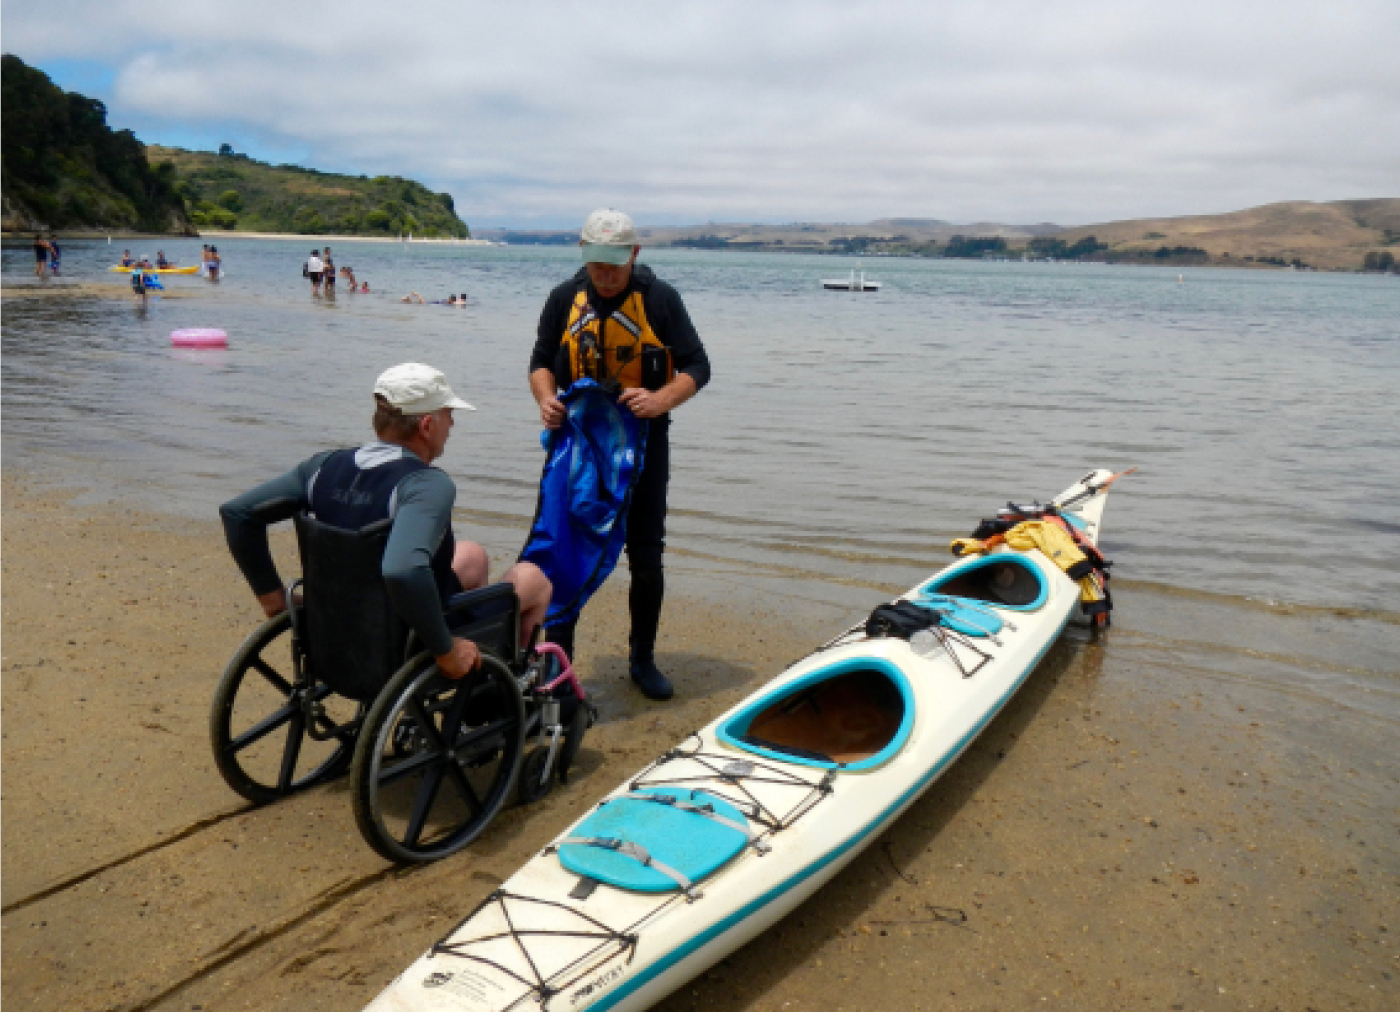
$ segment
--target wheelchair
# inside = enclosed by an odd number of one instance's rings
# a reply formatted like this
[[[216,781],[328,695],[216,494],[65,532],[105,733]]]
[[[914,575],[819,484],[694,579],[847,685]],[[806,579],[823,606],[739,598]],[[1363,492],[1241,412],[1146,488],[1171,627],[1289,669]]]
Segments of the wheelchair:
[[[388,519],[354,532],[324,524],[303,512],[293,518],[303,575],[288,587],[289,608],[253,631],[229,661],[216,690],[209,718],[215,764],[230,787],[253,804],[266,804],[349,773],[355,820],[368,845],[388,860],[405,863],[439,860],[471,844],[510,799],[531,804],[549,792],[556,775],[564,782],[586,730],[596,716],[561,647],[537,642],[539,630],[533,630],[527,648],[519,646],[520,604],[510,583],[497,584],[454,596],[444,606],[449,629],[479,646],[481,666],[460,680],[449,680],[391,606],[380,570],[391,523]],[[258,506],[259,517],[270,524],[290,515],[285,502]]]

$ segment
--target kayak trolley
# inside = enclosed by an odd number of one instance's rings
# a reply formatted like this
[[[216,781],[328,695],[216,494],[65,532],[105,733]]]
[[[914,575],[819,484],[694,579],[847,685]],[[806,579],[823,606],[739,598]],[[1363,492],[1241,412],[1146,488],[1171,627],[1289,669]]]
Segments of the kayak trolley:
[[[266,621],[244,641],[226,667],[214,695],[209,723],[215,763],[231,789],[255,804],[269,803],[348,773],[356,821],[368,845],[389,860],[408,863],[437,860],[470,845],[508,801],[535,802],[566,776],[594,713],[562,649],[551,643],[519,645],[520,608],[513,586],[506,582],[455,595],[444,607],[452,634],[475,642],[481,653],[480,667],[459,680],[448,679],[391,606],[380,571],[391,522],[386,520],[357,531],[336,528],[300,512],[293,517],[304,576],[288,587],[289,610]],[[288,518],[285,502],[259,505],[259,516],[269,523]],[[541,743],[527,757],[525,748],[533,736]]]

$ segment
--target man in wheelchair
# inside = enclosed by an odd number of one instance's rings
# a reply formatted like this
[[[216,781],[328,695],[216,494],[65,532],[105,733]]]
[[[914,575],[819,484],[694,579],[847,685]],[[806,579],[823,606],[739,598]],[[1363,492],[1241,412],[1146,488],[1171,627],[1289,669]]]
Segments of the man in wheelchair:
[[[229,548],[268,618],[287,608],[286,592],[269,552],[266,517],[256,508],[273,500],[287,503],[286,515],[305,509],[323,524],[356,531],[381,520],[393,520],[383,558],[382,573],[393,608],[433,654],[441,671],[450,678],[461,678],[480,663],[476,644],[450,634],[442,606],[452,595],[486,585],[490,561],[482,547],[474,542],[456,542],[450,524],[456,489],[449,475],[430,464],[442,455],[454,424],[453,410],[476,410],[455,395],[441,371],[418,363],[403,363],[384,372],[375,383],[373,427],[378,438],[357,448],[326,451],[310,457],[285,474],[226,502],[220,509]],[[521,610],[520,633],[524,641],[544,619],[551,595],[550,581],[534,563],[516,563],[502,578],[514,586]]]
[[[543,797],[555,775],[563,781],[594,713],[565,656],[554,644],[533,645],[553,591],[549,579],[532,562],[514,564],[500,585],[487,587],[488,558],[479,544],[455,541],[450,524],[456,486],[432,462],[441,456],[452,429],[454,409],[471,410],[436,369],[410,362],[387,370],[375,382],[374,442],[319,454],[220,507],[229,547],[268,619],[234,654],[215,692],[210,723],[216,763],[229,786],[256,804],[268,803],[349,770],[356,821],[367,842],[387,859],[410,862],[438,859],[461,849],[480,833],[513,793],[525,804]],[[267,526],[288,518],[296,525],[305,594],[290,602],[269,551]],[[526,741],[537,733],[541,742],[526,759]]]

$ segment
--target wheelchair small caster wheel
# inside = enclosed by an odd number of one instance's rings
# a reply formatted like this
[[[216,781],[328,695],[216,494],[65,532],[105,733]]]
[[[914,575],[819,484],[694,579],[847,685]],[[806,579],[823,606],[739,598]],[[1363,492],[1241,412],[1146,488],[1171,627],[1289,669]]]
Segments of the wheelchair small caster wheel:
[[[532,751],[523,762],[518,777],[517,795],[521,804],[532,804],[544,798],[551,790],[554,778],[552,774],[548,777],[544,777],[545,766],[549,756],[549,747],[541,746]]]

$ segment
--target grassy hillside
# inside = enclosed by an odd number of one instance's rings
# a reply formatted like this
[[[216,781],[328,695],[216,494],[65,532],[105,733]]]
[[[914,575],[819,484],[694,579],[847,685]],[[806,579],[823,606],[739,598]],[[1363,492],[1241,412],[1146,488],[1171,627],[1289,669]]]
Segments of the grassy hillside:
[[[293,165],[270,165],[233,152],[226,144],[221,153],[194,152],[176,148],[150,147],[153,156],[174,164],[176,190],[184,197],[193,222],[199,228],[308,234],[395,235],[406,233],[429,237],[469,237],[469,230],[456,214],[450,194],[432,192],[419,183],[394,176],[365,177],[328,173]]]
[[[174,167],[149,163],[147,150],[129,130],[113,131],[106,123],[106,108],[101,102],[58,88],[47,75],[8,53],[1,58],[3,141],[0,145],[3,182],[4,228],[17,230],[54,229],[132,229],[160,233],[194,234],[181,201],[174,191]]]
[[[1172,264],[1302,266],[1333,270],[1400,270],[1400,198],[1324,202],[1288,202],[1217,215],[1108,222],[1067,229],[1048,224],[1011,225],[989,222],[958,224],[930,219],[883,219],[863,224],[839,223],[752,224],[718,223],[680,228],[641,228],[639,232],[647,245],[701,248],[849,254],[882,254],[971,258],[1018,259],[1022,257]],[[513,242],[575,242],[577,232],[501,233],[486,233]]]
[[[1202,250],[1211,263],[1252,262],[1301,264],[1326,269],[1360,269],[1367,263],[1367,254],[1400,254],[1400,198],[1315,203],[1302,201],[1278,203],[1225,214],[1153,219],[1143,219],[1095,224],[1062,231],[1055,237],[1070,243],[1092,235],[1107,246],[1103,259],[1147,259],[1163,248],[1192,248]]]

